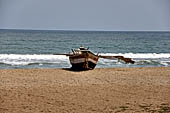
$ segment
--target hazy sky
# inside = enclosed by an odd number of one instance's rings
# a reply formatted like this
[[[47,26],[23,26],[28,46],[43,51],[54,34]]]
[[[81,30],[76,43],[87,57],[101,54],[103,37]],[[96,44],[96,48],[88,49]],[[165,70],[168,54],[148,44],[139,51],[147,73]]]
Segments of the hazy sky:
[[[68,30],[170,30],[170,0],[0,0],[0,28],[13,29],[47,29]]]

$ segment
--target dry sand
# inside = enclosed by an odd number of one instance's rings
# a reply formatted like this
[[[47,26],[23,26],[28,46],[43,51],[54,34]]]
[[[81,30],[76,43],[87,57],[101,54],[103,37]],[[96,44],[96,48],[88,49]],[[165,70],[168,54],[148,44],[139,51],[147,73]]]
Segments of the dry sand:
[[[120,112],[125,113],[170,113],[170,67],[159,67],[157,68],[112,68],[96,69],[88,71],[75,72],[64,69],[22,69],[0,70],[0,113],[66,113],[116,113]]]

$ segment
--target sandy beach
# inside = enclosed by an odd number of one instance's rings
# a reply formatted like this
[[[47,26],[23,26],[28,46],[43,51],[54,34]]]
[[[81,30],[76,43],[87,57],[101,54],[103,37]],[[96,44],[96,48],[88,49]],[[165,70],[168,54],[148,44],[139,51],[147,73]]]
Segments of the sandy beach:
[[[93,70],[87,71],[74,72],[67,69],[4,69],[0,70],[0,113],[116,113],[120,112],[125,113],[170,113],[170,67],[162,67],[148,68],[98,68]]]

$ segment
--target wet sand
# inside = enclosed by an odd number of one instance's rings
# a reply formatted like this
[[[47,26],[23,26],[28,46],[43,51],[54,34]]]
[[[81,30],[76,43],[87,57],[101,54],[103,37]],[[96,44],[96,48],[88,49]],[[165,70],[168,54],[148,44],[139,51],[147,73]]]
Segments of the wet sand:
[[[67,69],[13,69],[5,70],[7,69],[0,70],[0,113],[116,113],[120,112],[125,113],[170,113],[170,67],[158,67],[156,68],[100,68],[88,71],[75,72]]]

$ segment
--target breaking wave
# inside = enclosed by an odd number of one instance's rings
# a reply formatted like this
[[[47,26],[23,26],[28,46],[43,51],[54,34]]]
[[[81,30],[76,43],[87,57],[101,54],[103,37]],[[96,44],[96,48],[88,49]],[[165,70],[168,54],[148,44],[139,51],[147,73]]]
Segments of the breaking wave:
[[[102,55],[106,55],[110,56],[108,55],[113,56],[120,56],[118,55],[123,56],[129,58],[144,59],[151,59],[166,58],[170,58],[170,53],[123,53],[125,54],[119,53],[118,54],[112,53],[106,53],[104,54],[100,54]]]
[[[32,54],[34,55],[26,54],[0,54],[0,68],[12,67],[25,68],[42,68],[40,67],[47,68],[57,68],[70,67],[69,59],[67,56],[63,55],[42,54]],[[136,67],[159,66],[170,66],[170,53],[130,53],[102,53],[99,55],[114,56],[118,56],[120,55],[129,58],[133,58],[131,59],[135,60],[135,64],[125,64],[122,62],[118,62],[118,60],[116,59],[112,60],[104,59],[99,59],[97,66],[98,67]]]
[[[53,64],[54,63],[67,62],[68,58],[66,56],[62,55],[28,55],[12,54],[1,54],[0,57],[0,63],[2,63],[12,65],[28,65],[35,64],[39,64],[43,63],[42,64],[46,63],[50,64],[51,63]]]

